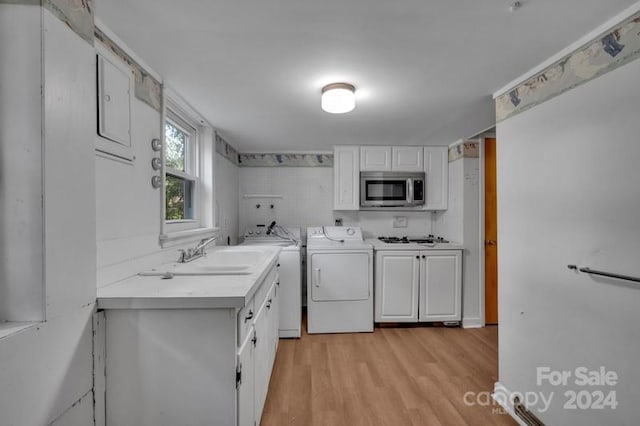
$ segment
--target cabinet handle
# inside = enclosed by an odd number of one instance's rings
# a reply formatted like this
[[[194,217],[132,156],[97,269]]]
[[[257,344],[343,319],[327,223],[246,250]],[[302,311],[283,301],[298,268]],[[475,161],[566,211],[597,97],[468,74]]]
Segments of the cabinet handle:
[[[420,259],[420,256],[418,255],[416,255],[416,259]]]
[[[254,346],[255,347],[257,343],[257,337],[254,333],[254,337],[251,340]]]
[[[268,299],[266,306],[268,310],[269,308],[270,310],[272,303],[272,299]]]
[[[244,321],[245,323],[253,318],[254,315],[252,310],[250,310],[248,314],[245,318]]]
[[[281,266],[280,263],[276,263],[278,264],[275,266],[280,267]]]
[[[277,281],[276,284],[278,287],[280,285],[280,281]]]
[[[425,259],[426,257],[426,255],[422,255],[422,259]]]

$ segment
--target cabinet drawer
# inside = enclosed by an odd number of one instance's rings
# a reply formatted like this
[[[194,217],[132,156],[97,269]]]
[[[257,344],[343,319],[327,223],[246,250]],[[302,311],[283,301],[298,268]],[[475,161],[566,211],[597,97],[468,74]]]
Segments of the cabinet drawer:
[[[277,267],[273,267],[266,277],[262,282],[256,292],[254,298],[256,311],[260,308],[264,302],[272,286],[279,278]]]
[[[238,341],[238,345],[242,344],[249,332],[252,326],[257,313],[255,303],[255,296],[251,301],[240,310],[237,316]]]

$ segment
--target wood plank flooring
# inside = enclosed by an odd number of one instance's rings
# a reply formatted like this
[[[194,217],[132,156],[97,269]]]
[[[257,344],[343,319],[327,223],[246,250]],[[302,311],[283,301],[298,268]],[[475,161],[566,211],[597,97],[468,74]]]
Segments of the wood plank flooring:
[[[281,339],[261,423],[262,426],[304,425],[330,426],[363,425],[399,426],[408,425],[515,425],[516,423],[495,404],[487,406],[465,404],[464,397],[466,392],[491,392],[497,377],[497,326],[480,329],[466,329],[435,327],[407,328],[376,328],[374,333],[309,335],[303,332],[301,339]]]

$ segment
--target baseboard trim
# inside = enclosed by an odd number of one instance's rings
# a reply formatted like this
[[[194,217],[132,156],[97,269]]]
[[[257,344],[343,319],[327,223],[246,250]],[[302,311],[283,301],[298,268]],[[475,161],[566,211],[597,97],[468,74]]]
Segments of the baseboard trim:
[[[494,387],[494,391],[491,395],[494,401],[500,405],[520,426],[529,426],[521,420],[515,413],[512,401],[512,394],[504,385],[499,382],[495,382]]]
[[[477,317],[473,318],[463,318],[462,323],[462,327],[465,328],[481,328],[485,326],[484,322],[481,318]]]

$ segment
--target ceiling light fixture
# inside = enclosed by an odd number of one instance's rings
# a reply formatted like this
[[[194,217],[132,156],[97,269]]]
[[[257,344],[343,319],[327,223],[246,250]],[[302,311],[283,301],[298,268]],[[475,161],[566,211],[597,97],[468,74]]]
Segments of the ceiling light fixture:
[[[355,88],[353,85],[346,83],[333,83],[327,85],[322,88],[321,106],[324,111],[335,114],[346,113],[352,111],[355,107]]]

